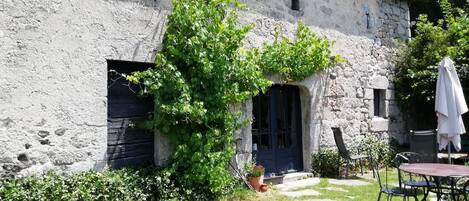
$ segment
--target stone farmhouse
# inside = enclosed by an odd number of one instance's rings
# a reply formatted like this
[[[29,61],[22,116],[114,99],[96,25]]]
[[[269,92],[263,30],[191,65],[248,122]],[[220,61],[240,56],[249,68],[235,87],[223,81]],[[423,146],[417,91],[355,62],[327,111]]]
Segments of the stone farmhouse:
[[[151,98],[138,98],[133,91],[139,91],[139,86],[130,85],[112,72],[127,73],[152,67],[155,54],[160,49],[165,29],[166,17],[171,11],[169,0],[2,0],[0,4],[0,176],[16,175],[20,176],[46,172],[52,169],[67,172],[117,167],[146,163],[164,164],[171,152],[171,146],[166,137],[135,126],[136,122],[152,110]],[[395,52],[395,40],[407,40],[410,36],[409,8],[406,0],[242,0],[250,9],[240,12],[240,24],[254,23],[255,27],[247,37],[246,47],[255,47],[273,41],[275,30],[279,28],[287,37],[294,37],[297,21],[301,20],[319,35],[334,41],[332,51],[344,57],[347,61],[334,68],[307,78],[299,83],[284,83],[274,76],[270,77],[275,83],[268,92],[236,107],[244,112],[246,118],[254,117],[253,124],[236,132],[237,154],[234,159],[240,169],[255,150],[257,160],[265,166],[268,172],[279,174],[292,171],[306,171],[311,169],[311,155],[321,147],[335,145],[331,128],[341,128],[346,144],[356,146],[363,138],[363,134],[374,134],[385,138],[392,137],[400,141],[404,140],[404,125],[394,97],[392,56]]]

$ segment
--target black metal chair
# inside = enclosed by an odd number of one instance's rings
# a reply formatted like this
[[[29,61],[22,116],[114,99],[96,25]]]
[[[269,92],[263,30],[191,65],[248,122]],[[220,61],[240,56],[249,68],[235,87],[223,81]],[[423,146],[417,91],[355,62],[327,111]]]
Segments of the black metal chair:
[[[339,155],[345,160],[346,164],[346,177],[348,177],[349,167],[351,162],[359,161],[361,174],[363,175],[363,159],[367,159],[371,161],[370,155],[368,154],[351,155],[347,148],[346,148],[345,144],[343,140],[342,133],[340,128],[332,128],[333,133],[335,142],[338,149]]]
[[[398,169],[398,173],[399,187],[400,187],[404,188],[409,187],[414,190],[415,194],[420,187],[424,193],[424,196],[423,201],[427,198],[430,188],[433,188],[437,186],[434,182],[430,182],[427,177],[415,175],[413,175],[409,173],[402,173],[399,168],[400,165],[404,163],[421,163],[423,160],[421,155],[417,153],[411,152],[403,152],[396,154],[396,155],[394,159],[394,164]]]
[[[468,200],[467,194],[469,193],[469,178],[467,177],[455,175],[453,176],[442,178],[435,178],[435,182],[438,183],[437,187],[435,188],[430,188],[430,192],[433,192],[437,194],[437,201],[446,200],[461,200],[461,197],[466,201]]]
[[[387,200],[392,200],[392,197],[396,196],[403,197],[404,200],[409,197],[413,197],[416,201],[418,200],[416,191],[412,189],[407,189],[400,187],[389,187],[388,184],[388,176],[387,172],[388,172],[387,166],[385,166],[385,180],[384,184],[383,184],[379,171],[380,169],[377,161],[371,159],[371,161],[373,169],[376,173],[376,177],[378,181],[380,189],[379,195],[377,200],[380,201],[382,194],[387,194]]]
[[[410,152],[412,152],[420,154],[421,156],[422,163],[438,163],[438,159],[437,156],[438,152],[437,143],[437,134],[436,130],[432,130],[416,131],[411,130],[410,133]]]
[[[464,177],[459,180],[465,183],[464,184],[461,188],[463,197],[464,197],[464,201],[468,201],[469,200],[468,196],[469,192],[469,177]]]

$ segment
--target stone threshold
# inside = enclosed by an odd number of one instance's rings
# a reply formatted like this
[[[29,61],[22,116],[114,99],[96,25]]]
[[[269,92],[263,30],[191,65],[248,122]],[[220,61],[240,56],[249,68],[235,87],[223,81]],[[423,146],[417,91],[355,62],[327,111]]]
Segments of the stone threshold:
[[[283,175],[277,176],[268,177],[264,178],[264,183],[271,184],[281,184],[296,181],[304,179],[313,177],[313,174],[309,172],[296,172],[292,173],[288,173]]]

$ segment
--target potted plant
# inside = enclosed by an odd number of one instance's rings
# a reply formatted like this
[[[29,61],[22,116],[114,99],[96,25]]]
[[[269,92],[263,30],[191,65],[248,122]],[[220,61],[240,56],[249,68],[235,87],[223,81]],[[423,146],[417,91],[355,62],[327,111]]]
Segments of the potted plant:
[[[248,177],[250,184],[255,190],[260,191],[261,186],[263,183],[265,168],[261,165],[256,165],[252,164],[250,169],[249,167],[248,170]]]

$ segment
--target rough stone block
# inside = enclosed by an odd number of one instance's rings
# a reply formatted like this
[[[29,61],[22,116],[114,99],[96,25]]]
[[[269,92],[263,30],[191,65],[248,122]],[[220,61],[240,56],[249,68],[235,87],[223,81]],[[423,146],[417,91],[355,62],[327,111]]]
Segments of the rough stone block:
[[[345,91],[343,86],[342,85],[334,84],[332,85],[331,85],[329,90],[326,95],[328,97],[344,97],[345,95]]]
[[[339,98],[335,99],[331,99],[329,102],[329,106],[331,107],[331,110],[336,112],[341,111],[344,109],[344,104],[343,99]]]
[[[371,130],[372,132],[376,132],[387,131],[389,128],[389,120],[387,119],[376,117],[372,119],[371,124]]]
[[[324,110],[324,116],[323,114],[324,119],[333,119],[335,115],[334,112],[333,112],[327,108]]]
[[[405,36],[406,35],[408,31],[408,27],[406,26],[400,25],[399,24],[397,28],[397,32],[400,36],[401,35]]]
[[[379,76],[371,78],[370,85],[371,88],[376,89],[387,89],[389,85],[389,81],[387,77],[383,76]]]
[[[247,164],[252,161],[252,154],[250,153],[237,153],[232,159],[232,165],[235,167],[230,167],[230,168],[233,172],[235,176],[240,176],[236,174],[239,173],[244,174],[245,171],[244,171]],[[238,170],[233,170],[232,168],[236,168]]]
[[[400,109],[398,101],[394,101],[390,100],[388,105],[389,109],[389,113],[387,114],[395,116],[400,116],[398,115],[402,112],[400,112]]]
[[[364,122],[361,122],[360,127],[360,131],[361,133],[365,133],[369,132],[369,127],[368,123]]]
[[[394,100],[395,98],[395,91],[393,90],[386,90],[386,95],[385,99],[388,100]]]
[[[168,136],[163,135],[156,131],[154,143],[154,150],[155,148],[154,155],[154,161],[156,166],[163,166],[167,164],[173,152],[174,147],[172,145]]]
[[[65,151],[61,152],[51,152],[49,157],[54,165],[69,165],[74,163],[78,159],[76,154],[73,153],[68,151]]]
[[[364,96],[364,89],[362,87],[358,87],[356,90],[356,98],[363,98]]]
[[[325,15],[330,16],[333,12],[334,11],[330,8],[325,6],[320,6],[320,9]]]
[[[8,164],[4,164],[2,167],[5,171],[10,172],[14,172],[14,173],[18,172],[22,169],[20,165]]]
[[[43,117],[40,122],[35,125],[37,126],[44,126],[47,122]]]
[[[61,128],[56,130],[55,131],[54,133],[58,136],[60,136],[64,135],[67,129],[65,128]]]
[[[364,99],[371,100],[372,100],[374,95],[373,90],[372,88],[365,88],[364,91],[365,92],[364,95]]]
[[[388,118],[389,116],[389,101],[385,100],[387,101],[384,101],[384,106],[383,110],[384,108],[383,113],[384,111],[383,116],[384,118]]]
[[[4,119],[0,119],[0,128],[10,128],[14,126],[15,124],[13,120],[10,118],[8,117]]]

